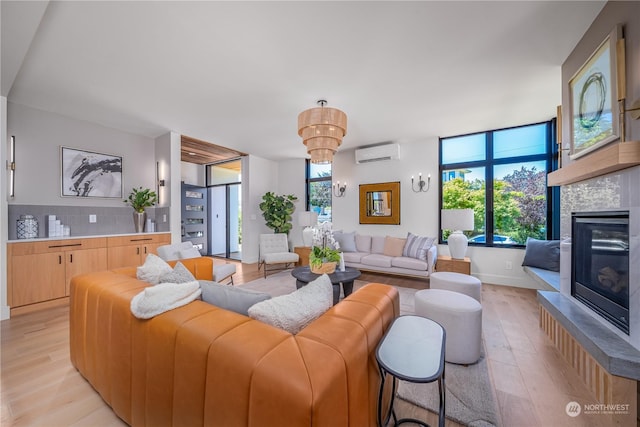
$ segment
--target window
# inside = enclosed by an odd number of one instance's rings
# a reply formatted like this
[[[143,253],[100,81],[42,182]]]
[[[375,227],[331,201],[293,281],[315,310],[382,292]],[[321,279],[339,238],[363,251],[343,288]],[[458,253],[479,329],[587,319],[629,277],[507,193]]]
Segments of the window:
[[[546,174],[556,168],[555,119],[547,122],[440,139],[441,209],[456,209],[469,208],[474,210],[474,230],[465,232],[471,245],[492,246],[523,246],[528,236],[542,240],[556,238],[559,233],[559,188],[546,186]],[[441,242],[445,241],[452,230],[442,230]]]
[[[332,164],[314,164],[306,159],[306,200],[307,210],[318,212],[318,222],[331,221],[332,191]]]

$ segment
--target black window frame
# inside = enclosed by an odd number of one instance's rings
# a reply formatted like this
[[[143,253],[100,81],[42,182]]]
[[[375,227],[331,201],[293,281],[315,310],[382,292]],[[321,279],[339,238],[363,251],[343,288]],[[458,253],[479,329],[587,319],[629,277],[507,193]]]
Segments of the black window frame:
[[[485,243],[469,242],[469,246],[511,248],[523,248],[524,244],[494,244],[494,212],[493,208],[494,198],[493,172],[494,166],[506,164],[523,163],[545,160],[547,174],[558,169],[558,150],[556,132],[557,122],[555,118],[548,121],[539,122],[490,130],[481,132],[476,132],[439,138],[439,213],[442,209],[443,197],[443,183],[442,178],[444,170],[476,168],[485,167],[485,232]],[[493,159],[493,136],[496,132],[526,127],[537,126],[546,124],[546,153],[522,156],[504,157],[497,159]],[[474,161],[443,164],[442,153],[443,140],[485,134],[485,159]],[[560,192],[559,187],[552,187],[546,186],[546,193],[547,208],[546,217],[546,238],[550,240],[559,238],[560,228]],[[439,244],[447,243],[443,238],[440,214],[439,219]]]

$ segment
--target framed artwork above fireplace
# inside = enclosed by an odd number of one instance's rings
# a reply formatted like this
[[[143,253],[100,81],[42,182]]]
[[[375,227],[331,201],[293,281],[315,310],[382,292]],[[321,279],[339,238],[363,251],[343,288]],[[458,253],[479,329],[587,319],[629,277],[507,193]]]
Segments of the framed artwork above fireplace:
[[[591,55],[577,72],[569,81],[569,110],[571,143],[570,152],[570,157],[574,159],[593,151],[604,145],[620,138],[620,129],[618,105],[618,85],[624,86],[624,82],[618,82],[618,67],[624,63],[624,50],[617,54],[617,43],[622,37],[622,25],[617,25]],[[624,73],[620,75],[624,80]]]

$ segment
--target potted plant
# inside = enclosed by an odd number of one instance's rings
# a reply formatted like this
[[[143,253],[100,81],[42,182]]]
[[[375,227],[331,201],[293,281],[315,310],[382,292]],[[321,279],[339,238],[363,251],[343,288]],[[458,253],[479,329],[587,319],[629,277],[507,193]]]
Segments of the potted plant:
[[[292,227],[291,221],[295,206],[293,202],[298,200],[296,196],[292,195],[278,195],[272,192],[268,192],[263,195],[262,201],[259,206],[268,227],[274,230],[274,233],[283,233],[288,234]]]
[[[338,263],[340,262],[340,252],[339,250],[326,247],[314,246],[311,251],[309,257],[310,268],[311,272],[318,274],[324,274],[322,273],[330,274],[334,272]]]
[[[333,238],[332,225],[330,222],[325,222],[314,228],[313,246],[309,256],[309,262],[311,273],[321,274],[325,273],[330,274],[334,272],[338,263],[341,259],[338,242]]]
[[[133,215],[134,221],[135,232],[139,233],[144,231],[146,220],[146,213],[145,208],[155,205],[157,201],[157,195],[153,190],[140,188],[133,188],[127,199],[123,201],[134,209]]]

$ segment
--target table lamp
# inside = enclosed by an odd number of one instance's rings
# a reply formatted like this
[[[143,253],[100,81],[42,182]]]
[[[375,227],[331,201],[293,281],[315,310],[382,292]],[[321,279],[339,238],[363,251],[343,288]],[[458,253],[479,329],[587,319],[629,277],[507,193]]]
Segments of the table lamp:
[[[453,230],[447,240],[451,257],[454,259],[464,259],[468,245],[468,239],[461,231],[469,231],[474,229],[474,211],[471,209],[443,209],[441,212],[441,230]]]
[[[300,226],[304,227],[302,232],[302,236],[303,244],[306,248],[312,246],[313,238],[313,230],[312,226],[317,225],[318,215],[316,212],[310,211],[303,211],[298,214],[298,222]]]

